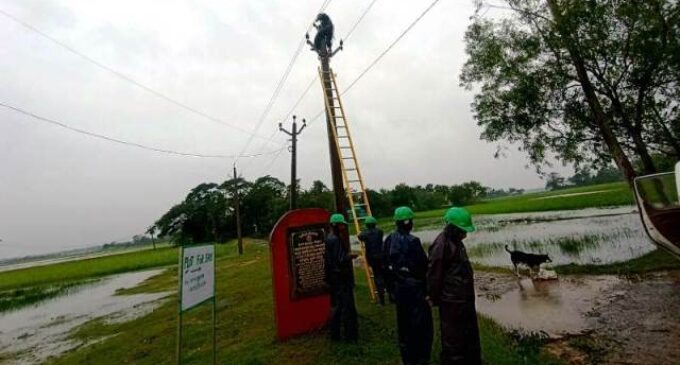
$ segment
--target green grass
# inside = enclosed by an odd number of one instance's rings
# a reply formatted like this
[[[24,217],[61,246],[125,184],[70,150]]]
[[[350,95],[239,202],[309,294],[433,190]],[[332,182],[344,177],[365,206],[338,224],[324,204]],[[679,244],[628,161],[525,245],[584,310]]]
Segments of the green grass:
[[[165,245],[155,250],[127,250],[121,253],[92,258],[8,271],[0,272],[0,312],[16,309],[62,295],[72,288],[97,278],[110,275],[173,265],[177,264],[178,256],[177,248]],[[236,254],[235,244],[225,244],[217,246],[217,253],[224,257]]]
[[[492,214],[570,210],[589,208],[611,207],[635,204],[634,197],[628,186],[624,182],[619,182],[545,192],[532,193],[486,200],[466,207],[472,214]],[[415,227],[440,223],[446,209],[437,209],[435,210],[416,212],[415,217]],[[384,217],[378,220],[381,225],[392,225],[391,217]],[[560,195],[577,193],[593,193],[585,195],[561,196]]]
[[[664,250],[657,249],[649,253],[634,259],[625,262],[599,265],[579,265],[573,264],[557,266],[554,269],[560,274],[610,274],[627,276],[665,270],[675,270],[680,269],[680,260],[676,258]]]
[[[268,247],[259,245],[248,245],[244,257],[224,257],[218,254],[217,267],[217,335],[218,363],[250,365],[261,364],[293,364],[297,365],[318,364],[328,365],[377,364],[400,364],[395,329],[395,313],[393,305],[382,308],[368,302],[368,292],[364,278],[357,269],[356,294],[360,327],[360,345],[337,344],[331,343],[325,330],[293,339],[282,343],[275,341],[275,334]],[[176,296],[172,294],[165,303],[148,315],[129,322],[112,324],[100,319],[87,323],[72,334],[74,338],[91,341],[107,338],[88,346],[82,346],[46,363],[54,365],[67,364],[111,364],[132,363],[141,365],[173,364],[174,360],[177,309]],[[485,364],[503,365],[518,364],[562,364],[541,351],[532,340],[510,336],[500,325],[485,317],[480,317],[480,330]],[[210,364],[210,304],[189,311],[184,318],[184,364]],[[176,270],[172,268],[143,284],[133,291],[176,291]],[[432,362],[438,361],[439,338],[436,334]]]
[[[143,250],[73,261],[16,270],[0,272],[0,292],[12,289],[69,282],[115,274],[165,266],[176,264],[178,259],[177,247],[165,247],[154,250]],[[223,253],[229,252],[235,253],[235,247],[232,243],[231,244],[217,245],[217,253]]]

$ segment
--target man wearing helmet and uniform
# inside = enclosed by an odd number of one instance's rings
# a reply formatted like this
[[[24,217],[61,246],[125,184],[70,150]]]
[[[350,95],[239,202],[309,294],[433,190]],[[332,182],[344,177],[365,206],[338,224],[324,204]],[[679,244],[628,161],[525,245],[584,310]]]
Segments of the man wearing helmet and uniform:
[[[340,236],[341,230],[346,230],[346,222],[343,214],[333,214],[330,219],[330,230],[325,241],[325,260],[326,280],[330,288],[331,308],[329,327],[331,339],[336,341],[341,339],[341,327],[344,327],[344,339],[350,342],[356,342],[358,338],[358,330],[357,313],[354,300],[354,279],[351,253],[348,247],[344,246]]]
[[[365,246],[367,261],[372,271],[374,280],[378,294],[379,302],[381,305],[385,305],[384,296],[384,292],[385,290],[383,272],[384,268],[383,247],[383,231],[376,227],[377,222],[375,218],[371,216],[367,216],[364,221],[367,228],[358,235],[359,240],[363,242]]]
[[[443,230],[434,241],[429,252],[429,266],[427,274],[428,293],[429,299],[433,305],[439,306],[442,346],[441,357],[441,365],[482,365],[479,334],[476,312],[473,272],[463,242],[467,234],[475,231],[470,213],[463,208],[453,207],[446,212],[444,218],[446,225]]]
[[[396,223],[397,230],[387,237],[384,244],[385,254],[388,266],[386,271],[392,281],[397,310],[398,337],[401,356],[404,365],[412,365],[429,364],[433,334],[433,327],[431,309],[426,299],[426,276],[428,260],[421,243],[420,239],[410,234],[413,226],[413,211],[407,207],[400,207],[395,210],[394,219]]]

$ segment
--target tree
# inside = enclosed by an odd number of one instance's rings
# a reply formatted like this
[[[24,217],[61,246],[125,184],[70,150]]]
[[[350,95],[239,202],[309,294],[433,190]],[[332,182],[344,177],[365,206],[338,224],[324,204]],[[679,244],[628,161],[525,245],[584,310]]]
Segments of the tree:
[[[557,190],[565,187],[565,178],[559,175],[559,173],[555,172],[551,172],[548,176],[547,178],[546,187],[547,190]]]
[[[175,244],[183,244],[222,241],[226,239],[229,228],[232,224],[228,211],[228,202],[223,186],[213,183],[203,183],[192,189],[183,202],[174,206],[153,225],[160,236],[172,237]]]
[[[315,180],[309,190],[301,192],[299,200],[299,204],[301,208],[322,208],[331,211],[334,209],[334,195],[322,181]]]
[[[680,91],[680,50],[678,38],[680,27],[680,8],[677,1],[663,0],[638,1],[572,0],[505,0],[513,16],[497,20],[490,20],[476,15],[466,34],[468,59],[461,75],[461,83],[467,87],[480,86],[473,105],[476,120],[483,129],[482,138],[491,141],[506,141],[519,144],[528,154],[531,162],[540,169],[551,154],[564,161],[579,165],[606,166],[612,159],[630,184],[636,173],[631,160],[640,160],[642,173],[656,172],[657,168],[651,156],[655,151],[680,155],[678,134],[680,113],[677,102]]]
[[[259,178],[251,184],[246,194],[242,196],[243,207],[242,220],[245,234],[254,234],[256,230],[258,234],[269,232],[281,216],[286,212],[288,205],[286,197],[288,190],[286,184],[274,177],[268,175]]]

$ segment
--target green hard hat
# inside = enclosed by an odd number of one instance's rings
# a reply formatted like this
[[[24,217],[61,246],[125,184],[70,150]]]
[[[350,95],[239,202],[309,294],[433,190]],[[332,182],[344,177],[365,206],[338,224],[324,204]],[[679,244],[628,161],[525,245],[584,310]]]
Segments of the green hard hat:
[[[409,207],[403,206],[395,209],[394,214],[394,218],[393,216],[394,221],[401,221],[413,219],[414,215],[413,211]]]
[[[366,225],[371,224],[377,224],[377,220],[372,216],[367,216],[364,220],[364,222]]]
[[[454,225],[463,230],[467,232],[474,232],[476,229],[472,221],[472,217],[470,213],[465,209],[460,207],[452,207],[445,212],[444,219],[446,223]]]
[[[333,214],[330,218],[330,223],[333,224],[347,224],[343,215],[339,213],[335,213],[337,214]]]

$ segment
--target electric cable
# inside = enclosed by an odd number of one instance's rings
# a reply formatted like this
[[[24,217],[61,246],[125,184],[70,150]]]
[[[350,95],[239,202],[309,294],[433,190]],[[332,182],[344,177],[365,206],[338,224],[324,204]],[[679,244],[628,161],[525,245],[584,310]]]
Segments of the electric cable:
[[[83,53],[65,43],[60,41],[28,23],[0,9],[0,14],[29,30],[32,31],[84,60],[113,75],[138,87],[159,98],[212,122],[226,126],[240,131],[247,134],[251,137],[255,137],[253,132],[243,127],[228,122],[197,109],[177,100],[138,81],[129,76],[106,65]],[[257,135],[256,137],[264,139],[267,137]]]
[[[304,36],[301,40],[290,61],[267,104],[250,136],[242,149],[240,154],[244,154],[252,142],[254,134],[256,135],[271,110],[277,99],[298,57],[307,41]],[[322,13],[332,0],[324,0],[318,12],[318,13]],[[313,27],[314,21],[308,27],[306,33]],[[238,162],[239,157],[237,156],[234,161],[234,165]]]
[[[393,42],[370,63],[340,94],[342,96],[344,95],[362,78],[390,51],[417,23],[440,1],[438,0],[434,0],[420,15],[411,22]],[[324,112],[324,110],[320,110],[308,123],[310,124],[319,118]]]
[[[209,158],[231,159],[238,156],[234,155],[204,154],[177,151],[155,147],[116,138],[74,127],[65,123],[53,119],[47,118],[17,107],[1,102],[0,106],[13,111],[30,117],[34,119],[60,127],[70,131],[91,137],[96,138],[110,142],[146,150],[161,153],[186,157]],[[281,149],[255,154],[243,155],[239,157],[249,158],[273,154],[288,148],[283,146]]]

